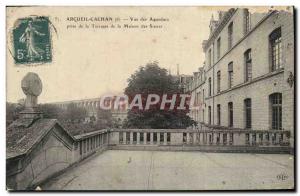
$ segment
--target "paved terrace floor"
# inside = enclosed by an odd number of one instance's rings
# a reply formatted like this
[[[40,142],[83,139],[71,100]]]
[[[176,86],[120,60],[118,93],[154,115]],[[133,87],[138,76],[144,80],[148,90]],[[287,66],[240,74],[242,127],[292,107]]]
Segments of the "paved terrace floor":
[[[103,153],[94,155],[85,160],[75,167],[69,169],[61,175],[46,182],[41,188],[45,190],[193,190],[230,189],[287,189],[293,187],[293,164],[294,160],[292,155],[273,154],[255,154],[221,153],[183,152],[143,151],[128,151],[110,150]],[[287,177],[286,179],[278,178],[277,175]]]

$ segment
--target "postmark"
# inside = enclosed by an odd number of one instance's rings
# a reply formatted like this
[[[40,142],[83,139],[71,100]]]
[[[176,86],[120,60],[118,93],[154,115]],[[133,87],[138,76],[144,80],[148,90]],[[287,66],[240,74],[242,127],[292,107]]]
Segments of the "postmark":
[[[14,55],[15,63],[18,64],[30,65],[30,64],[51,62],[52,60],[51,39],[51,35],[49,25],[49,18],[42,16],[38,16],[36,17],[31,17],[21,18],[16,21],[13,31],[12,30],[13,37]]]

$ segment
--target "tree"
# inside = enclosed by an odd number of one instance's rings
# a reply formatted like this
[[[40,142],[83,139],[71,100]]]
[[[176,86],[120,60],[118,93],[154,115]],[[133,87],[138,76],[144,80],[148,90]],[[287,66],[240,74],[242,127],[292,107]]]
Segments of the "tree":
[[[111,127],[113,123],[111,122],[113,122],[112,118],[112,114],[110,110],[106,110],[100,109],[98,110],[97,111],[97,118],[96,125],[95,125],[97,129],[102,129]]]
[[[18,119],[19,115],[19,111],[20,112],[24,109],[24,105],[17,103],[12,103],[6,102],[6,124],[8,125],[14,121],[14,120]]]
[[[125,93],[129,99],[130,104],[136,94],[142,94],[142,101],[143,105],[144,105],[149,94],[156,94],[161,96],[166,93],[170,99],[170,95],[183,93],[181,88],[179,86],[179,82],[172,76],[167,73],[167,70],[159,67],[157,61],[152,63],[148,63],[145,67],[140,67],[128,80],[128,85],[125,89]],[[127,118],[124,123],[124,127],[133,128],[185,128],[196,123],[188,116],[187,117],[188,108],[185,110],[176,110],[178,109],[170,110],[166,109],[162,110],[160,108],[161,101],[156,104],[157,105],[152,106],[149,110],[133,108],[128,112]],[[176,104],[174,105],[179,105],[179,99],[176,99]]]
[[[81,107],[79,107],[75,104],[74,103],[70,103],[69,105],[68,103],[66,110],[65,110],[63,115],[63,119],[68,120],[72,121],[70,122],[80,121],[84,119],[84,118],[88,116],[87,111],[87,110]]]
[[[63,119],[64,117],[64,110],[53,104],[39,104],[38,109],[39,107],[39,112],[40,110],[43,114],[44,119],[45,118],[54,119]]]

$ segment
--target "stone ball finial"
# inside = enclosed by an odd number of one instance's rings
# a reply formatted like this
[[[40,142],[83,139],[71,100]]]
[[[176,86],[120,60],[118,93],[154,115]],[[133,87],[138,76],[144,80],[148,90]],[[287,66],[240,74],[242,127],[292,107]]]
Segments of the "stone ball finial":
[[[42,90],[42,84],[41,80],[37,74],[32,72],[28,72],[24,78],[23,78],[21,83],[21,87],[25,95],[38,96],[41,94]]]

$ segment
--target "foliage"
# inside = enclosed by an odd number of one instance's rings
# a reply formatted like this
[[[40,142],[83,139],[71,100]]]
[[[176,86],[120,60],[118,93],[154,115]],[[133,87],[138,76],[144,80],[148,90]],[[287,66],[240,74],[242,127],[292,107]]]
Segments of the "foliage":
[[[144,67],[140,67],[128,80],[128,85],[125,90],[125,94],[129,97],[129,102],[130,104],[136,94],[142,94],[142,101],[144,106],[148,95],[152,93],[160,95],[167,94],[169,95],[183,93],[181,88],[179,86],[179,82],[172,76],[167,73],[167,70],[159,67],[157,62],[149,63]],[[124,126],[130,128],[185,128],[194,124],[195,123],[188,115],[187,117],[188,108],[185,110],[170,110],[166,109],[162,110],[160,108],[160,102],[159,102],[148,110],[140,110],[133,107],[128,113],[127,118],[124,123]],[[176,99],[176,105],[178,106],[180,100]]]

